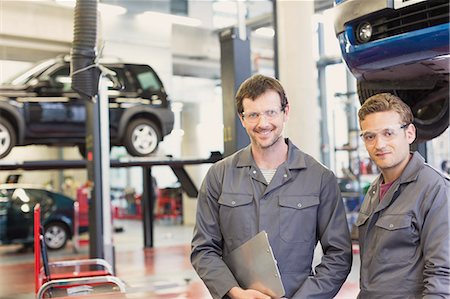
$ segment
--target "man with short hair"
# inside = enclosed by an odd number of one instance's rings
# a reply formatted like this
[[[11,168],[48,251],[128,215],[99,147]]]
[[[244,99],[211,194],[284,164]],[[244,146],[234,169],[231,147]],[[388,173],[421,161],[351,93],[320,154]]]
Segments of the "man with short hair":
[[[417,136],[411,110],[401,99],[391,94],[384,93],[372,96],[363,104],[358,113],[362,139],[371,158],[382,172],[368,189],[356,223],[359,229],[359,240],[361,256],[360,283],[360,293],[358,298],[364,299],[387,298],[450,298],[450,230],[449,213],[450,181],[438,171],[429,166],[417,152],[411,154],[409,148]]]
[[[351,268],[351,244],[344,207],[336,179],[333,173],[308,155],[299,150],[289,139],[283,138],[282,133],[289,114],[289,104],[283,88],[276,79],[260,75],[256,75],[243,82],[236,95],[237,110],[242,124],[250,138],[251,145],[216,163],[210,168],[199,192],[197,215],[192,244],[191,260],[195,269],[208,288],[213,298],[254,299],[270,299],[269,295],[253,289],[242,289],[222,258],[264,229],[267,233],[270,243],[279,268],[286,293],[285,298],[313,299],[318,298],[329,299],[335,296],[344,282]],[[313,271],[312,264],[315,247],[319,240],[324,254],[321,262]]]

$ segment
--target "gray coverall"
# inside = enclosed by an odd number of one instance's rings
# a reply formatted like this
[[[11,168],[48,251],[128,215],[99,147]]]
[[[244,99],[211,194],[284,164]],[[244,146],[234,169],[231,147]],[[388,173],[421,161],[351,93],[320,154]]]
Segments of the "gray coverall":
[[[332,298],[339,290],[348,275],[352,263],[351,244],[344,207],[336,179],[332,172],[301,151],[286,139],[289,148],[287,161],[279,166],[269,186],[252,157],[250,146],[215,164],[210,168],[199,193],[197,216],[192,243],[191,261],[195,269],[206,285],[214,298],[223,298],[232,287],[239,285],[221,258],[264,229],[267,233],[281,274],[287,298]],[[324,254],[321,264],[316,267],[314,274],[311,267],[315,246],[320,241]]]
[[[428,165],[424,163],[424,159],[416,152],[401,175],[392,185],[379,204],[379,189],[382,176],[378,177],[368,190],[356,223],[359,228],[359,238],[361,257],[360,286],[361,290],[359,298],[397,298],[401,299],[416,298],[450,298],[450,231],[449,216],[450,184],[448,179]]]

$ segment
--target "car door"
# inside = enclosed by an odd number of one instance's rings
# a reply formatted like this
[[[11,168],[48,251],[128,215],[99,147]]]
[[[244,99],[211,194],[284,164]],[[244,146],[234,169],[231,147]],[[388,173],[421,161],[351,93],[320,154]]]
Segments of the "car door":
[[[42,222],[50,215],[54,208],[53,199],[48,195],[46,190],[40,189],[33,189],[17,188],[9,190],[8,195],[10,202],[7,214],[7,238],[10,240],[22,239],[20,240],[31,240],[33,236],[33,219],[34,215],[33,211],[36,204],[41,203],[41,216]]]
[[[16,240],[23,240],[28,238],[32,235],[33,225],[33,208],[36,203],[27,193],[24,188],[16,188],[14,189],[8,189],[8,196],[10,203],[7,210],[7,229],[6,234],[9,241]]]
[[[136,89],[130,82],[131,76],[122,64],[105,64],[105,66],[115,74],[112,76],[108,76],[105,78],[109,103],[109,112],[110,134],[112,141],[118,136],[119,125],[122,113],[126,109],[135,105],[136,101],[139,101]]]
[[[71,87],[70,66],[69,63],[57,64],[49,69],[38,78],[39,82],[35,89],[37,96],[32,98],[28,98],[24,108],[29,130],[31,136],[38,138],[79,139],[83,139],[85,135],[85,131],[86,113],[84,101],[79,98],[78,93],[74,92]]]

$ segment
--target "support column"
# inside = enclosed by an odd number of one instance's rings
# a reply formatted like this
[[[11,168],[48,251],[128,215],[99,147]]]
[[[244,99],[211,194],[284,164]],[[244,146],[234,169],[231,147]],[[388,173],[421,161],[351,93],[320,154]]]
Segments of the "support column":
[[[285,88],[290,105],[290,110],[289,121],[286,127],[285,135],[291,139],[300,149],[320,160],[320,112],[318,101],[317,73],[313,53],[313,37],[315,33],[313,29],[312,17],[314,13],[314,1],[306,1],[276,0],[275,4],[277,36],[277,50],[279,74],[279,79]]]
[[[86,147],[88,178],[89,182],[93,183],[89,213],[89,229],[90,247],[89,245],[90,258],[103,258],[115,268],[114,247],[112,241],[112,231],[111,206],[109,176],[110,170],[109,147],[109,126],[108,99],[106,83],[104,76],[102,74],[99,84],[99,95],[94,97],[94,100],[86,103],[87,118],[86,125]]]
[[[153,243],[154,221],[154,207],[156,199],[155,188],[153,183],[151,167],[144,166],[143,169],[143,191],[141,203],[142,207],[143,219],[144,247],[145,248],[152,248],[154,244]]]
[[[221,55],[221,72],[222,86],[223,108],[224,136],[224,156],[227,156],[244,147],[250,143],[249,138],[241,124],[235,106],[235,94],[241,83],[251,76],[250,43],[247,36],[243,39],[239,36],[239,32],[237,28],[233,28],[220,33]]]

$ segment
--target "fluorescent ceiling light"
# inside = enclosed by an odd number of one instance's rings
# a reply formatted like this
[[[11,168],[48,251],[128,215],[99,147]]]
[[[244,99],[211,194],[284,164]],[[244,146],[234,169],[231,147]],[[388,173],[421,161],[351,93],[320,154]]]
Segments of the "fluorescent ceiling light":
[[[137,17],[141,19],[145,19],[149,21],[153,20],[156,22],[169,22],[173,24],[183,25],[186,26],[197,27],[201,25],[202,23],[199,19],[188,17],[169,14],[157,12],[149,11],[147,11],[143,13],[137,16]]]
[[[254,32],[254,34],[263,37],[274,37],[275,33],[274,29],[269,27],[259,27],[261,28],[257,28]]]

